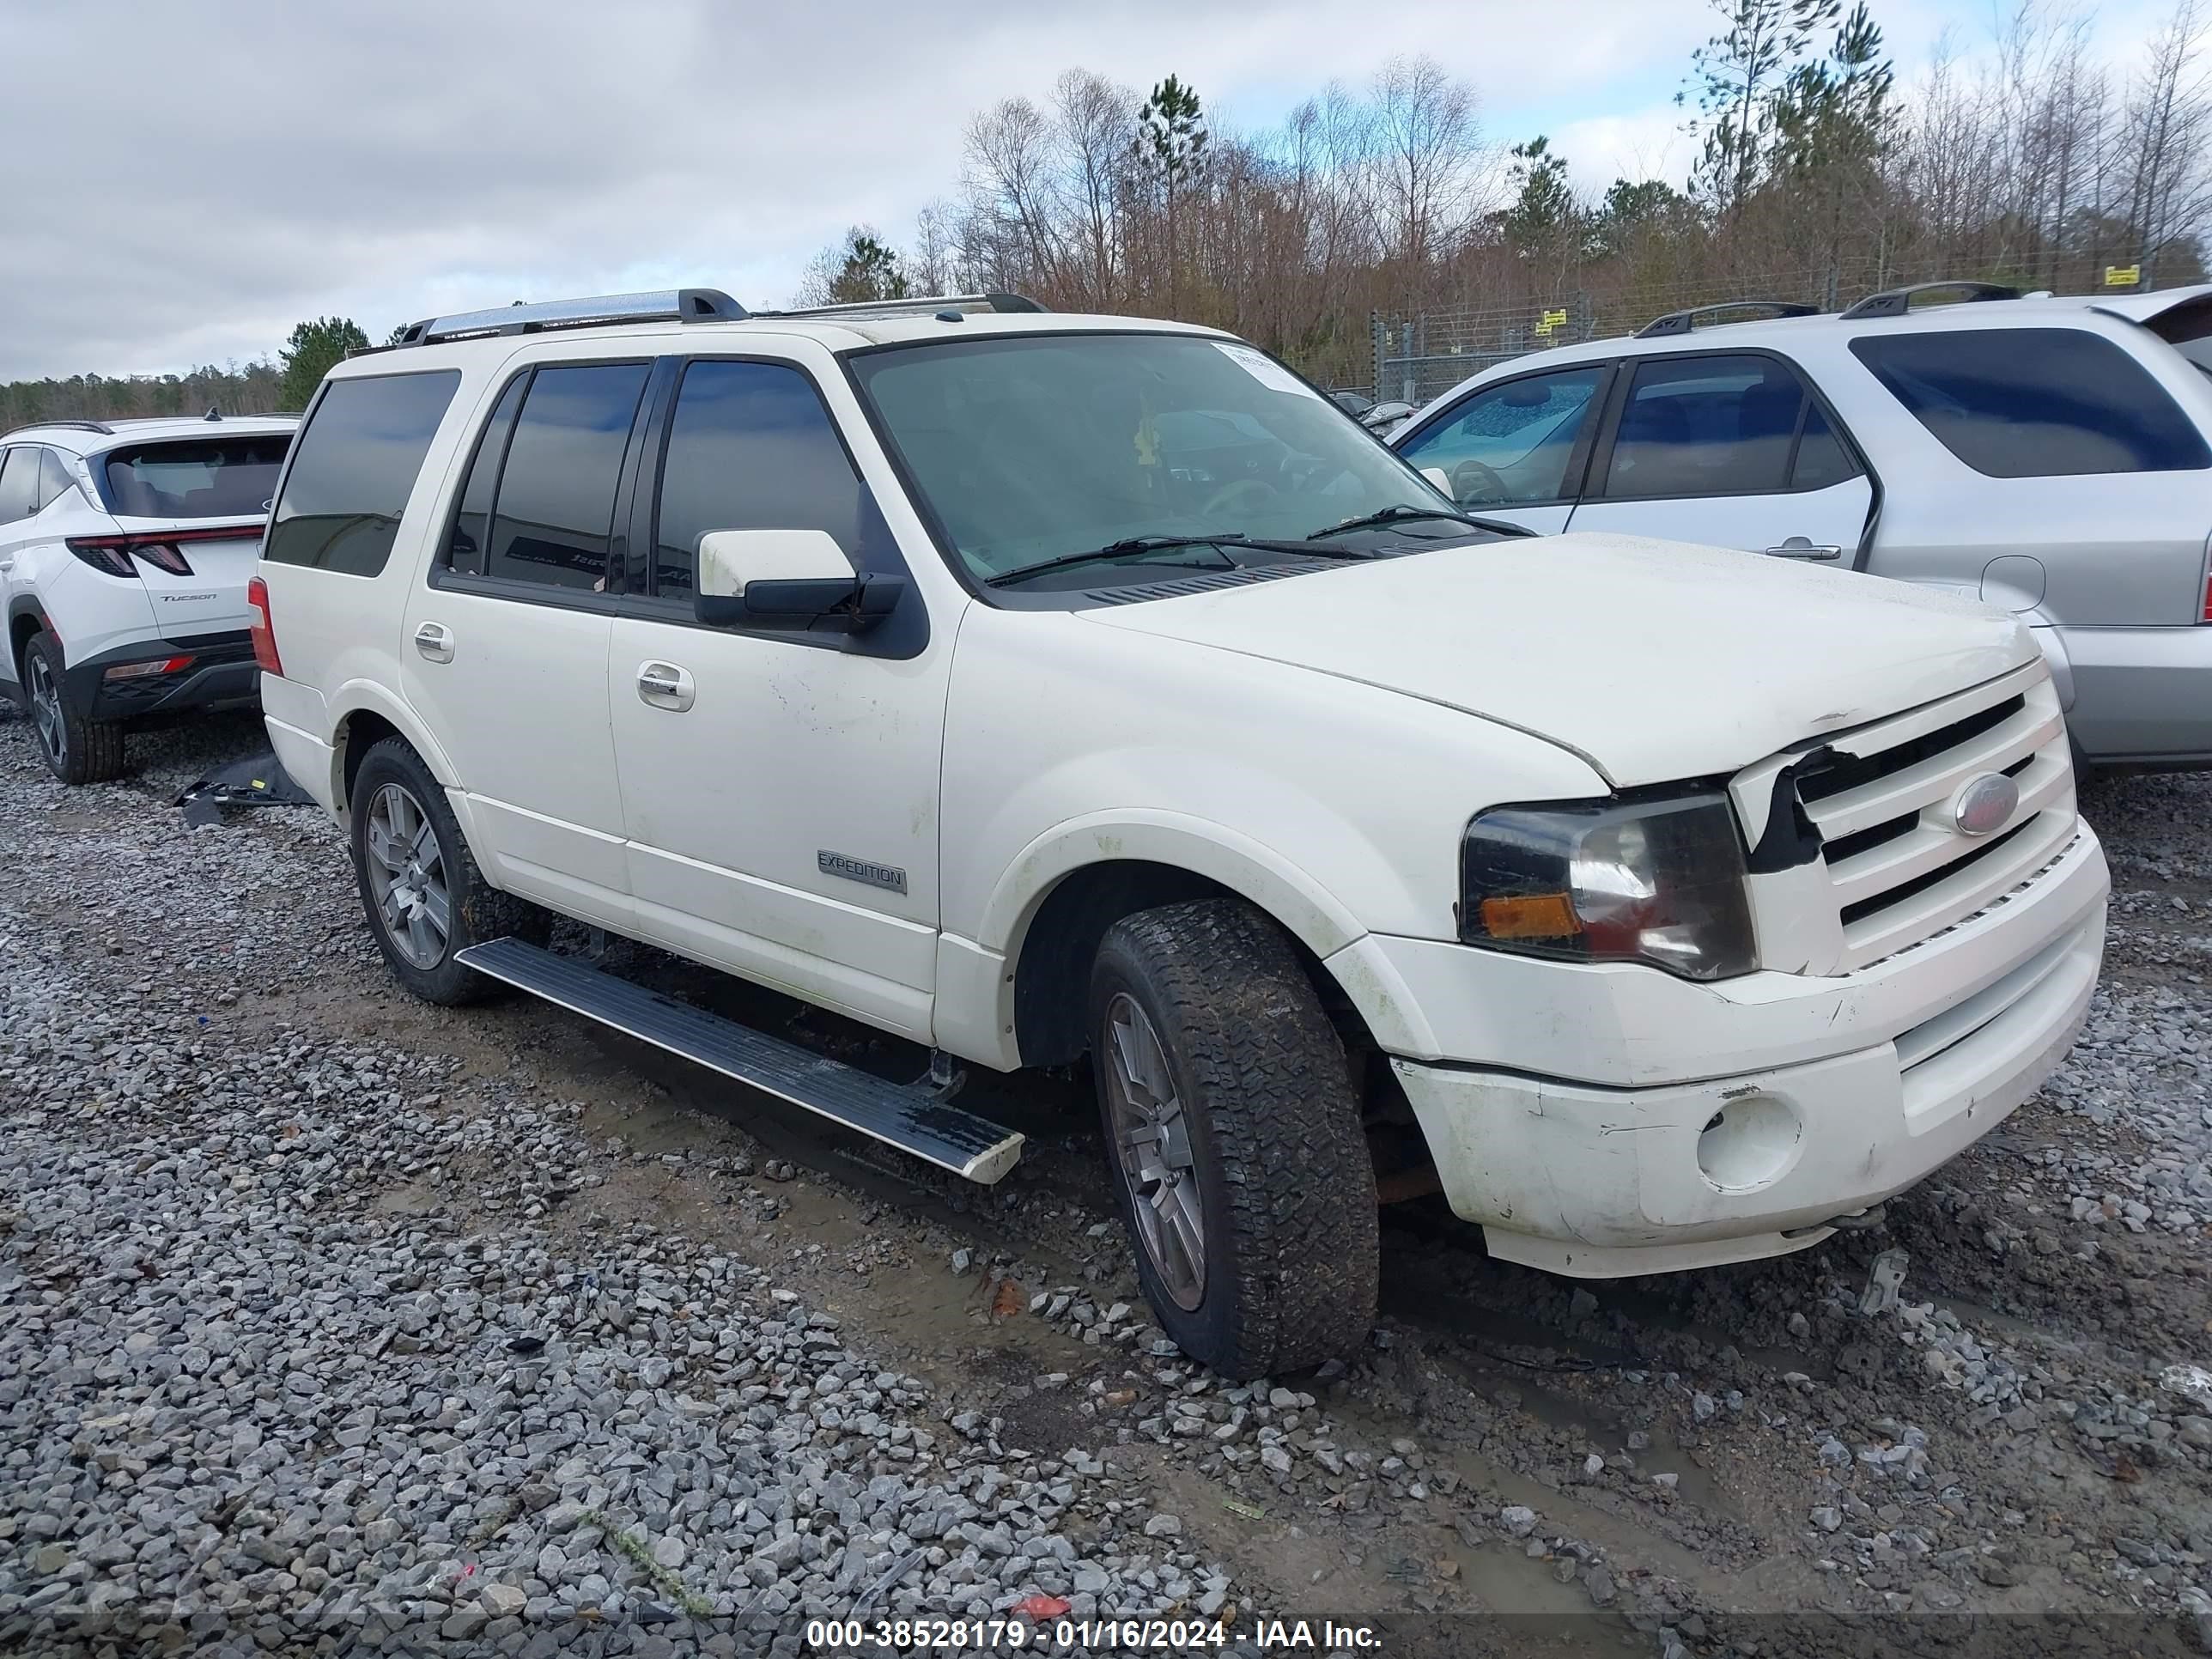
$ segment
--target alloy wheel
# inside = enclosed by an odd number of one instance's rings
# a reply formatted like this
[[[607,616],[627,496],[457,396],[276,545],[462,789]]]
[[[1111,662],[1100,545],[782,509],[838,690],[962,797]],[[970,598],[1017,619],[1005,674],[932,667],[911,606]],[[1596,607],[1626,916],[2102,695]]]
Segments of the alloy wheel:
[[[1205,1295],[1206,1270],[1204,1215],[1189,1124],[1156,1028],[1141,1006],[1127,993],[1116,993],[1105,1011],[1109,1053],[1103,1057],[1109,1119],[1116,1156],[1130,1194],[1139,1239],[1164,1287],[1179,1308],[1194,1310]]]
[[[66,762],[68,747],[67,729],[58,684],[43,651],[26,653],[25,665],[33,724],[42,746],[52,765],[58,770]]]
[[[417,799],[402,785],[387,783],[380,787],[370,803],[367,823],[366,846],[371,884],[380,924],[392,945],[414,967],[427,970],[435,968],[445,954],[451,928],[451,905],[441,846],[434,826]]]

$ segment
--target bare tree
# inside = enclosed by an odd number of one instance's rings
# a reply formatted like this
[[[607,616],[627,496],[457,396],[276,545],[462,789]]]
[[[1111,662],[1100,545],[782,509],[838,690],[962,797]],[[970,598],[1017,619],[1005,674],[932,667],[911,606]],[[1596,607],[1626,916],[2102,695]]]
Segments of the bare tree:
[[[1129,158],[1135,135],[1134,103],[1128,92],[1091,71],[1077,69],[1064,73],[1056,83],[1053,100],[1054,119],[1066,167],[1061,185],[1062,212],[1070,222],[1071,274],[1088,309],[1111,311],[1123,291],[1121,219],[1127,195]]]
[[[2140,239],[2136,262],[2144,268],[2144,281],[2153,281],[2161,256],[2170,243],[2201,230],[2212,195],[2208,190],[2203,145],[2212,132],[2212,104],[2198,37],[2203,27],[2200,0],[2181,0],[2150,45],[2148,63],[2136,82],[2126,112],[2128,161],[2130,168],[2130,218]]]
[[[927,295],[951,294],[962,286],[953,269],[956,254],[951,211],[941,199],[927,203],[917,213],[911,253],[907,264],[916,292]]]
[[[1470,85],[1450,76],[1435,60],[1424,57],[1393,58],[1376,77],[1373,88],[1373,117],[1379,185],[1378,201],[1386,252],[1410,269],[1447,254],[1474,211],[1476,165],[1481,140],[1476,95]]]
[[[1054,137],[1049,122],[1032,102],[1018,98],[1004,101],[971,120],[966,136],[968,213],[963,222],[963,253],[969,264],[1002,288],[1058,287],[1061,270],[1060,228],[1054,215]]]

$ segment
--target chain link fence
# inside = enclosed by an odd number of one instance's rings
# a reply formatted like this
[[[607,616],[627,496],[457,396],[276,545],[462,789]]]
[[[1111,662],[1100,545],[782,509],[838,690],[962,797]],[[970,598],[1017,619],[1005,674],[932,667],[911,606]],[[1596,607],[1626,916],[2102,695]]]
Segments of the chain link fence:
[[[1549,298],[1445,307],[1403,314],[1373,313],[1370,319],[1370,357],[1364,385],[1345,374],[1340,382],[1381,402],[1401,400],[1419,406],[1463,380],[1498,363],[1554,346],[1628,334],[1668,312],[1739,301],[1770,301],[1813,305],[1823,311],[1836,311],[1879,290],[1957,274],[1901,270],[1894,264],[1870,261],[1861,266],[1779,271],[1762,278],[1693,279],[1637,285],[1605,293],[1569,288]],[[2136,292],[2130,285],[2104,291]]]

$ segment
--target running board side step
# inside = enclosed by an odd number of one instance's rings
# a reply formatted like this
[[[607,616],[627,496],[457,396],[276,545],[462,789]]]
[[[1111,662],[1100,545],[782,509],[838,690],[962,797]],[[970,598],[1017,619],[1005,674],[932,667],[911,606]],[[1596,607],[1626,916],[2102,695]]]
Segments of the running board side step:
[[[898,1085],[510,936],[468,947],[455,958],[464,965],[873,1138],[970,1181],[987,1185],[999,1182],[1019,1158],[1024,1136],[947,1103],[944,1092],[924,1085]]]

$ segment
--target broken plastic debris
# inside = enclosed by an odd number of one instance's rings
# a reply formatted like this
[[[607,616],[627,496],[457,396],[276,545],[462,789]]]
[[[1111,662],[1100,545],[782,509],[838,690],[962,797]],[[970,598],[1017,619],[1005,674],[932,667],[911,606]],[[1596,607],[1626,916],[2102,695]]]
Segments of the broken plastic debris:
[[[1879,1253],[1870,1264],[1866,1287],[1863,1294],[1859,1310],[1863,1316],[1875,1316],[1891,1310],[1898,1304],[1899,1290],[1905,1279],[1909,1263],[1909,1253],[1902,1248],[1893,1248]]]
[[[2204,1409],[2212,1410],[2212,1370],[2193,1364],[2177,1364],[2168,1367],[2160,1376],[2161,1388],[2191,1401]]]
[[[186,789],[173,803],[183,808],[185,823],[192,827],[218,822],[228,807],[312,804],[313,798],[285,774],[272,750],[216,769]]]

